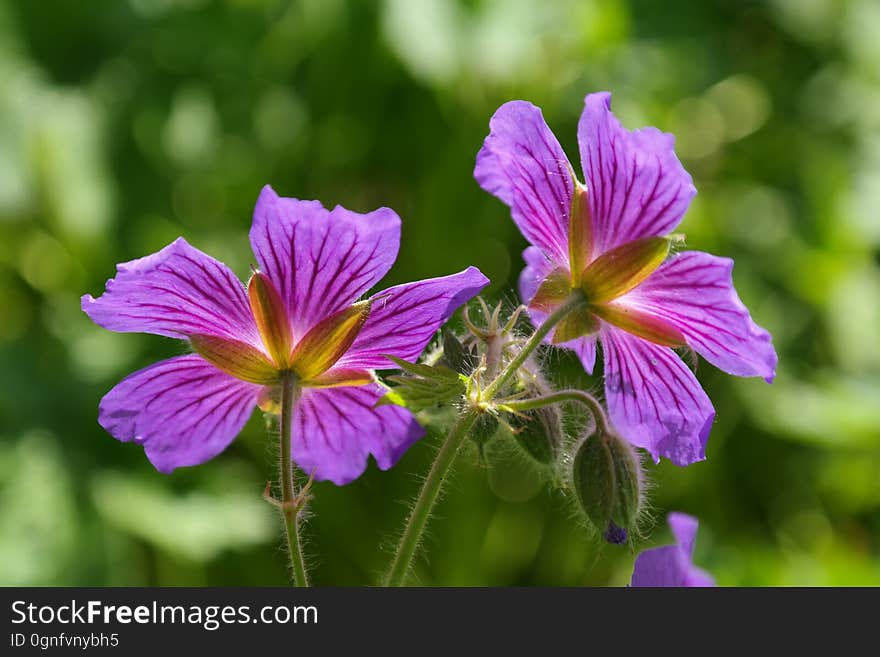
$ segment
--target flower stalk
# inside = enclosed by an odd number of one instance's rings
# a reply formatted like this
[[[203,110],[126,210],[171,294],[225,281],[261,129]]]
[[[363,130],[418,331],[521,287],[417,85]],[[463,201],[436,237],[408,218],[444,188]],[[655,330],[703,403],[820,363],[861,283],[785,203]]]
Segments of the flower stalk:
[[[567,389],[528,399],[504,401],[499,403],[499,409],[514,412],[525,412],[552,405],[572,401],[580,403],[587,407],[594,419],[597,431],[603,434],[610,434],[610,427],[601,404],[591,395],[585,391],[574,389]]]
[[[295,489],[295,483],[292,459],[292,422],[293,410],[299,391],[295,374],[286,371],[282,376],[281,385],[280,440],[280,475],[282,498],[279,506],[285,523],[289,558],[293,586],[303,587],[309,584],[299,531],[300,525],[300,514],[305,502],[305,489],[297,496]]]
[[[461,414],[449,432],[441,447],[412,509],[385,582],[385,586],[398,587],[403,585],[427,522],[440,493],[443,483],[458,452],[479,414],[475,409],[468,409]]]

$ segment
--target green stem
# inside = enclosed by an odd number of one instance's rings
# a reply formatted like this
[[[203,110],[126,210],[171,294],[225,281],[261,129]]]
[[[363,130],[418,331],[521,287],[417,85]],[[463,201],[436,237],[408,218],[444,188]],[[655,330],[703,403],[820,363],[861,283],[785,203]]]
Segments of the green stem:
[[[397,587],[403,585],[427,522],[440,493],[443,483],[454,460],[470,429],[478,416],[478,412],[474,410],[467,410],[460,415],[447,436],[439,451],[412,509],[384,585]]]
[[[503,370],[483,392],[481,399],[484,402],[489,402],[496,396],[504,385],[511,379],[548,334],[562,319],[572,311],[585,306],[587,302],[583,294],[578,292],[571,295],[568,300],[551,313],[535,331],[522,348]]]
[[[301,504],[295,493],[294,473],[292,459],[292,424],[293,408],[299,393],[299,389],[294,375],[288,372],[282,375],[280,433],[280,474],[282,497],[280,508],[285,523],[293,586],[309,586],[299,532]]]
[[[562,402],[573,401],[581,403],[588,407],[596,423],[597,431],[606,435],[610,434],[609,424],[601,405],[592,395],[580,390],[570,389],[556,392],[529,399],[505,401],[499,402],[499,406],[506,410],[518,412],[524,412]]]

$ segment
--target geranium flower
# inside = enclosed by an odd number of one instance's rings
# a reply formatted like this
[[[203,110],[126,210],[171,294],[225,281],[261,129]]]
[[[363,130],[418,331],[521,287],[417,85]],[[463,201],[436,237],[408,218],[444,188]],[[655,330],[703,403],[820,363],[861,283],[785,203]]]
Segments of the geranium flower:
[[[670,253],[671,236],[696,192],[691,179],[673,152],[674,138],[651,127],[629,132],[612,116],[609,93],[588,94],[577,132],[586,184],[579,182],[563,150],[543,119],[540,109],[522,100],[503,104],[490,121],[490,133],[477,157],[475,176],[480,185],[510,206],[515,223],[531,245],[523,254],[527,266],[520,277],[520,292],[537,324],[574,293],[583,294],[588,306],[568,315],[547,339],[575,351],[588,372],[594,369],[597,338],[603,345],[606,400],[613,424],[632,443],[649,451],[657,461],[661,455],[682,466],[705,458],[705,445],[714,417],[714,408],[693,374],[673,349],[687,346],[729,374],[773,379],[777,360],[769,334],[754,323],[732,287],[732,261],[699,252]]]
[[[454,275],[395,286],[359,302],[358,298],[386,274],[397,257],[401,219],[388,207],[363,215],[338,207],[329,212],[319,202],[280,198],[267,185],[257,201],[250,238],[259,267],[245,287],[228,267],[179,239],[157,253],[120,265],[102,297],[83,296],[82,308],[96,324],[113,331],[151,333],[188,341],[195,353],[161,361],[124,379],[100,401],[99,423],[118,440],[141,444],[154,467],[163,472],[201,463],[219,454],[237,436],[256,406],[276,411],[281,371],[294,372],[301,390],[294,410],[292,459],[305,471],[342,485],[361,475],[371,453],[382,470],[390,467],[424,432],[407,410],[393,406],[373,407],[381,392],[372,370],[395,367],[385,355],[413,361],[448,317],[489,282],[473,267]]]
[[[632,587],[710,587],[715,585],[713,578],[704,571],[693,565],[692,560],[698,524],[697,518],[681,513],[670,513],[666,518],[677,544],[644,550],[637,558],[634,567],[631,583]]]

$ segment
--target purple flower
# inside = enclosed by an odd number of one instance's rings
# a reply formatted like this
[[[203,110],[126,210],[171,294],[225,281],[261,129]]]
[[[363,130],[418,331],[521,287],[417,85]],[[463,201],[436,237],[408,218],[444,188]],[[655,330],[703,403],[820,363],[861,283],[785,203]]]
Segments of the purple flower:
[[[414,361],[442,323],[489,282],[475,267],[454,275],[395,286],[362,301],[356,300],[383,277],[395,261],[399,247],[400,218],[386,207],[362,216],[338,206],[329,212],[319,202],[280,198],[267,185],[257,201],[250,237],[259,268],[245,288],[228,267],[179,239],[157,253],[120,265],[101,298],[82,297],[82,309],[100,326],[118,332],[147,332],[188,341],[195,353],[162,361],[125,378],[100,401],[99,423],[118,440],[141,444],[154,467],[163,472],[201,463],[219,454],[237,436],[257,405],[268,411],[277,410],[280,371],[293,371],[302,387],[294,411],[293,460],[305,471],[342,485],[360,476],[371,453],[382,470],[391,467],[424,432],[407,410],[393,406],[373,407],[381,393],[372,370],[394,367],[385,354]]]
[[[713,577],[692,564],[692,559],[698,525],[696,518],[682,513],[669,513],[667,520],[677,544],[645,550],[636,558],[631,583],[632,587],[709,587],[715,585]]]
[[[732,261],[699,252],[670,253],[671,233],[681,220],[696,190],[673,151],[674,138],[651,127],[627,132],[611,113],[609,93],[588,94],[577,132],[586,184],[580,183],[563,150],[543,119],[540,109],[524,101],[507,102],[492,116],[489,135],[477,157],[475,176],[480,185],[510,206],[515,223],[532,245],[523,252],[526,265],[520,279],[520,292],[537,324],[574,292],[582,292],[589,303],[584,310],[569,314],[555,329],[550,340],[575,351],[588,372],[594,368],[597,338],[603,344],[606,399],[613,424],[631,443],[683,466],[705,458],[705,445],[714,417],[714,408],[693,374],[673,349],[687,346],[729,374],[774,379],[777,358],[768,333],[753,322],[732,285]]]

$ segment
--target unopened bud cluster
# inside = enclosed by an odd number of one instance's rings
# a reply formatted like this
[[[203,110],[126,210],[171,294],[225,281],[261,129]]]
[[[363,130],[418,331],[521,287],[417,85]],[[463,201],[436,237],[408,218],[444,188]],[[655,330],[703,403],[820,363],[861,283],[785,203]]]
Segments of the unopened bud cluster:
[[[521,309],[517,309],[506,321],[502,319],[502,305],[490,310],[482,299],[478,299],[484,320],[476,323],[467,309],[464,316],[467,332],[463,337],[444,332],[441,350],[435,353],[434,362],[455,371],[465,380],[465,402],[480,412],[469,435],[478,448],[481,461],[486,458],[487,446],[494,440],[513,440],[521,454],[554,483],[570,491],[583,513],[608,543],[620,545],[627,542],[635,526],[644,501],[644,488],[640,460],[629,443],[614,432],[597,401],[581,390],[567,402],[576,402],[578,396],[590,400],[587,406],[548,401],[558,392],[543,376],[535,357],[527,358],[497,399],[483,400],[479,393],[517,354],[525,341],[516,334],[516,324]],[[579,440],[567,434],[565,407],[578,414],[569,425],[584,426],[584,411],[594,416],[586,423],[588,434]]]

